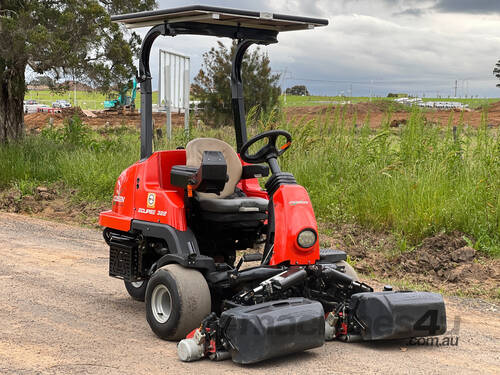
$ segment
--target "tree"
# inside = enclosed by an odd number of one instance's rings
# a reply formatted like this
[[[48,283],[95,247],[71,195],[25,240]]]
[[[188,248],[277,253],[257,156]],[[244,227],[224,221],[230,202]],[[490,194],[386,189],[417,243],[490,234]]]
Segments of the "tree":
[[[493,75],[498,79],[500,79],[500,59],[495,65],[493,72]],[[495,86],[500,87],[500,83],[499,83]]]
[[[291,95],[305,96],[309,96],[310,95],[305,85],[296,85],[294,86],[286,89],[286,94]]]
[[[24,135],[23,112],[23,101],[26,89],[25,72],[28,67],[38,74],[51,74],[57,81],[61,76],[83,79],[95,83],[101,91],[106,92],[110,86],[126,82],[134,72],[133,57],[138,51],[140,37],[133,32],[127,39],[124,35],[124,28],[110,21],[110,14],[125,13],[152,9],[156,4],[155,0],[67,0],[63,1],[43,0],[2,0],[0,4],[0,142],[20,138]]]
[[[230,77],[231,73],[231,60],[237,45],[235,40],[229,48],[219,41],[218,46],[203,54],[203,61],[202,66],[194,81],[192,92],[202,103],[204,117],[207,122],[218,125],[226,125],[231,123],[232,117]],[[257,112],[267,111],[278,104],[278,99],[281,92],[278,83],[280,75],[271,73],[270,60],[267,54],[261,53],[258,47],[252,52],[246,52],[242,64],[242,77],[244,85],[245,109],[249,109],[257,106]]]
[[[46,86],[50,88],[54,87],[55,85],[55,83],[52,77],[44,75],[42,76],[40,76],[36,77],[29,82],[29,85],[36,86]]]

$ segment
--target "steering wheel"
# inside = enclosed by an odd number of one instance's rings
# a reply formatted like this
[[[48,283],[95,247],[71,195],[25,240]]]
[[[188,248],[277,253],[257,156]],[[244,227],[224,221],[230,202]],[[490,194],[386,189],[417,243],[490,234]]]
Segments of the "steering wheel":
[[[265,162],[272,158],[276,158],[282,155],[289,147],[291,145],[292,139],[291,135],[287,131],[281,130],[271,130],[262,133],[248,140],[242,147],[240,151],[240,156],[242,160],[248,163],[256,164]],[[255,154],[251,155],[248,153],[249,147],[258,141],[265,138],[268,138],[268,143],[259,150]],[[276,144],[277,138],[280,136],[284,136],[287,142],[278,150]]]

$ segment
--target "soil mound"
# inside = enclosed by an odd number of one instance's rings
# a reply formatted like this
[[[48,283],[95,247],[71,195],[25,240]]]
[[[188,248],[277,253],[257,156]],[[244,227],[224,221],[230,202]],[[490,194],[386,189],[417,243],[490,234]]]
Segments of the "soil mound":
[[[62,109],[62,117],[65,118],[76,116],[83,118],[87,117],[80,107],[69,107],[71,108],[66,108]]]
[[[498,287],[500,283],[500,260],[487,257],[478,252],[469,245],[465,235],[459,232],[441,233],[424,239],[421,244],[411,251],[400,253],[395,239],[390,233],[377,233],[366,230],[356,225],[343,225],[342,227],[333,229],[333,235],[325,236],[320,235],[320,240],[326,245],[339,248],[347,252],[357,270],[362,274],[373,275],[382,279],[397,280],[409,285],[418,283],[418,289],[423,286],[436,290],[442,289],[448,292],[470,295],[486,295],[493,298],[498,298]]]
[[[74,203],[74,199],[75,190],[65,188],[63,184],[56,184],[49,186],[38,186],[31,194],[23,195],[19,189],[13,187],[6,190],[0,191],[0,211],[15,213],[29,214],[44,218],[69,223],[89,225],[98,228],[97,220],[100,212],[109,208],[109,204],[96,203],[88,202]]]
[[[484,256],[468,245],[464,235],[458,231],[450,234],[441,233],[425,239],[420,246],[413,251],[401,254],[395,261],[398,265],[393,271],[402,277],[409,275],[417,281],[429,283],[434,286],[446,285],[449,290],[464,291],[484,290],[489,291],[493,296],[500,282],[500,261],[488,258]]]
[[[490,278],[497,278],[496,271],[485,265],[479,263],[480,257],[473,248],[468,246],[464,236],[457,232],[450,234],[441,234],[425,239],[420,246],[414,251],[402,254],[398,260],[401,264],[403,271],[414,273],[423,272],[435,278],[454,283],[466,282],[470,279],[480,281]]]
[[[87,117],[86,116],[80,107],[72,107],[70,108],[64,108],[58,113],[53,113],[39,112],[25,115],[24,120],[25,124],[28,129],[39,129],[47,125],[51,122],[58,125],[64,122],[65,119],[70,118],[76,115],[83,119]]]
[[[477,110],[481,112],[483,109],[487,109],[490,112],[500,112],[500,101],[498,102],[492,103],[488,105],[483,106],[477,109]]]
[[[32,114],[26,114],[24,117],[24,121],[27,128],[28,129],[39,129],[45,126],[49,123],[51,117],[52,118],[57,119],[61,119],[62,117],[60,113],[51,114],[47,113],[34,113]]]
[[[52,121],[52,125],[61,126],[66,118],[70,118],[76,115],[80,117],[85,124],[96,127],[107,126],[122,126],[124,125],[139,128],[141,119],[140,112],[130,112],[104,111],[94,112],[94,117],[88,117],[79,107],[63,109],[61,113],[39,113],[27,114],[23,117],[27,129],[36,132],[46,126]],[[165,126],[166,118],[166,113],[153,113],[153,117],[156,127],[160,127]],[[172,113],[172,124],[175,126],[184,126],[184,114]]]

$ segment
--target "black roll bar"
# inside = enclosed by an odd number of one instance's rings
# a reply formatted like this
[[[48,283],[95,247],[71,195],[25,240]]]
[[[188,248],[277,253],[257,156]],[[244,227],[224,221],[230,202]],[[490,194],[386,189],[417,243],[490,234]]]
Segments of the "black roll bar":
[[[166,22],[151,28],[144,38],[141,48],[139,64],[139,72],[138,81],[140,82],[141,96],[141,161],[152,155],[153,149],[152,92],[151,74],[149,63],[152,45],[158,36],[174,36],[180,34],[205,35],[235,39],[239,41],[235,54],[232,60],[231,82],[232,102],[237,147],[238,153],[247,139],[242,77],[241,76],[241,69],[244,53],[253,44],[269,45],[277,42],[278,31],[274,30],[248,28],[217,24],[207,24],[196,22],[177,22],[170,25]]]
[[[242,146],[247,140],[246,121],[246,115],[244,105],[244,101],[243,84],[241,71],[243,58],[246,51],[251,45],[255,43],[253,40],[244,39],[239,41],[234,55],[232,60],[231,79],[232,106],[234,121],[235,132],[236,136],[237,152],[239,153]]]
[[[141,48],[139,64],[139,76],[137,80],[140,82],[141,98],[141,147],[140,156],[141,160],[146,159],[152,155],[153,141],[152,100],[152,80],[149,63],[151,48],[156,38],[161,35],[165,35],[166,28],[164,24],[152,27],[144,38]]]

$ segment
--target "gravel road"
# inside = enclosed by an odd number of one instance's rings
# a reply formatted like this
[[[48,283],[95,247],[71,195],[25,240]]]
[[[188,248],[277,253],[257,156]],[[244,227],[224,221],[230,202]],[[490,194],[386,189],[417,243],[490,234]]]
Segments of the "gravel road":
[[[500,314],[497,306],[478,300],[447,298],[449,329],[456,329],[445,336],[458,337],[458,346],[431,346],[409,345],[408,341],[377,343],[352,343],[330,342],[317,349],[251,366],[239,366],[230,361],[216,362],[205,360],[185,364],[177,360],[175,343],[160,341],[150,330],[145,318],[144,305],[129,298],[121,281],[107,277],[108,251],[99,231],[66,225],[13,214],[0,213],[0,246],[2,257],[0,264],[0,374],[178,374],[182,373],[213,374],[326,373],[459,374],[500,373]]]

